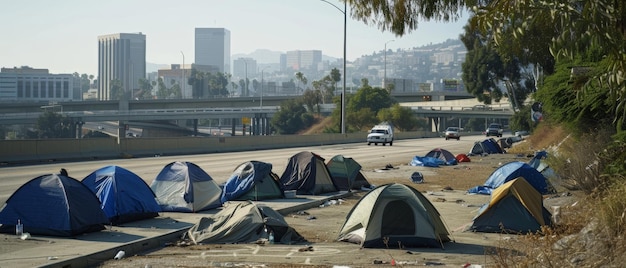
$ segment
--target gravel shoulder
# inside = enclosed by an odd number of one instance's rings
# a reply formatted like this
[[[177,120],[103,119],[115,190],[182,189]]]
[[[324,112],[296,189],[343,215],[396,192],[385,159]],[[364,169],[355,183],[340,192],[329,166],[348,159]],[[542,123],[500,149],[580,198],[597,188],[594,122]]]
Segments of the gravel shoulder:
[[[492,266],[494,262],[488,254],[503,241],[512,238],[507,234],[490,234],[469,232],[465,231],[481,205],[489,202],[489,195],[466,195],[466,190],[474,186],[482,184],[495,168],[510,161],[529,161],[526,156],[507,154],[471,157],[471,161],[454,166],[435,168],[409,166],[407,163],[389,163],[394,167],[385,170],[383,165],[364,164],[362,171],[369,182],[375,185],[390,183],[403,183],[415,188],[424,194],[438,210],[452,235],[453,242],[445,243],[443,248],[403,248],[399,246],[380,249],[363,249],[355,244],[335,241],[347,214],[365,192],[356,192],[351,196],[340,200],[334,205],[312,208],[285,216],[286,222],[307,239],[307,243],[295,245],[219,244],[183,246],[170,246],[118,260],[112,260],[101,263],[99,267],[231,267],[239,266],[248,267],[329,267],[339,266],[360,267],[373,267],[394,264],[405,267],[431,265],[442,267],[460,267],[468,263],[486,266]],[[546,199],[544,205],[549,209],[551,204],[566,205],[574,202],[573,196],[558,196]],[[424,175],[424,183],[416,184],[411,182],[410,175],[417,170]]]

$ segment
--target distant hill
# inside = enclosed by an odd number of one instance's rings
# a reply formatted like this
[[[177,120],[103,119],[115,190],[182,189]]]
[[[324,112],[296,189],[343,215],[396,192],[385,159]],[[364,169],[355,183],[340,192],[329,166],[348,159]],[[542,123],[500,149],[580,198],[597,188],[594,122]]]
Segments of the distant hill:
[[[269,49],[258,49],[253,52],[248,54],[239,53],[231,55],[231,61],[240,58],[252,58],[256,60],[258,64],[275,64],[280,63],[280,56],[286,52],[267,50]],[[322,61],[330,61],[332,62],[338,59],[333,57],[322,55]]]

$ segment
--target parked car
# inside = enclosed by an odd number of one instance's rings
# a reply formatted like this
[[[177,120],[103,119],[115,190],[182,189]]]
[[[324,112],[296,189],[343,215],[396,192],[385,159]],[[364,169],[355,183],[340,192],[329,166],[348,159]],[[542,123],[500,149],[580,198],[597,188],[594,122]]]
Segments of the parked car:
[[[491,123],[485,132],[485,134],[487,137],[491,136],[502,137],[503,133],[503,129],[501,124],[497,123]]]
[[[457,127],[448,127],[445,131],[444,135],[446,140],[453,139],[460,140],[460,129]]]

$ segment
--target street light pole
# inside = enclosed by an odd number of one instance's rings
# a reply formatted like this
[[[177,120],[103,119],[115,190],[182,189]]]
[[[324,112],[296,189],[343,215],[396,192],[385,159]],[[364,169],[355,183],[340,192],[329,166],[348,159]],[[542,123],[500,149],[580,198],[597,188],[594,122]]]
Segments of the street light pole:
[[[262,69],[261,91],[260,92],[260,107],[264,106],[263,105],[263,101],[264,85],[264,70],[270,67],[268,66]]]
[[[183,63],[181,67],[182,74],[181,81],[181,93],[183,100],[185,97],[185,77],[185,68],[184,70],[185,60],[184,54],[181,50],[182,60]]]
[[[343,54],[343,84],[341,100],[341,134],[346,134],[346,125],[345,118],[346,110],[345,112],[346,80],[346,49],[347,17],[347,1],[344,1],[344,8],[343,10],[336,6],[336,5],[325,0],[319,0],[331,5],[344,14],[344,31]]]
[[[246,98],[248,95],[248,81],[247,64],[247,60],[245,59],[243,59],[245,67],[245,79],[244,84],[246,88],[244,89],[245,93]]]
[[[387,69],[387,56],[386,58],[387,52],[387,44],[396,40],[389,40],[391,41],[387,41],[384,46],[384,76],[382,85],[383,89],[386,89]]]

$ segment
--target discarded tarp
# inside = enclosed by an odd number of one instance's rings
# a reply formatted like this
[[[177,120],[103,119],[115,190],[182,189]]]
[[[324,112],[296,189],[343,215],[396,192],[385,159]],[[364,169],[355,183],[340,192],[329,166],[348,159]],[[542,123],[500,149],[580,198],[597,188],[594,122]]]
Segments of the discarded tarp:
[[[272,171],[272,164],[259,161],[249,161],[239,165],[224,185],[221,197],[221,203],[233,200],[250,200],[255,201],[262,200],[283,198],[284,194],[281,189],[278,176]]]
[[[525,179],[531,185],[541,194],[547,194],[554,193],[555,189],[543,175],[529,165],[523,162],[515,161],[503,165],[495,170],[486,181],[484,185],[475,187],[468,190],[468,193],[491,194],[492,190],[511,180],[521,177]]]
[[[533,233],[539,231],[543,225],[551,225],[551,214],[547,211],[543,205],[543,196],[538,192],[524,179],[518,178],[508,182],[495,189],[492,194],[490,202],[481,207],[469,230],[480,232],[514,233],[519,234]]]
[[[100,200],[102,209],[109,219],[111,223],[115,225],[127,222],[157,217],[161,209],[156,200],[156,196],[144,180],[134,173],[128,170],[118,166],[106,166],[95,171],[85,177],[82,181]]]
[[[471,162],[471,159],[465,154],[458,154],[456,157],[457,161],[460,162]]]
[[[189,162],[176,161],[168,164],[164,167],[153,181],[150,186],[157,198],[158,203],[161,207],[162,211],[185,212],[196,212],[216,208],[221,206],[220,198],[222,190],[209,174],[196,164]]]
[[[95,194],[79,181],[73,178],[59,174],[49,174],[34,178],[17,189],[7,200],[0,213],[0,232],[15,234],[15,225],[19,219],[23,226],[23,232],[40,235],[61,236],[75,236],[83,233],[99,231],[105,229],[105,225],[109,224],[109,220],[100,207],[100,202]]]
[[[443,161],[445,165],[456,165],[458,162],[454,155],[447,150],[441,148],[437,148],[432,150],[425,155],[425,157],[431,157],[436,158]]]
[[[428,157],[414,156],[410,163],[408,164],[411,166],[416,166],[435,167],[439,167],[440,165],[444,165],[446,164],[442,160],[432,157]]]
[[[224,209],[213,215],[201,218],[198,223],[191,227],[185,235],[195,244],[204,243],[219,243],[223,244],[232,243],[249,243],[259,241],[264,239],[268,239],[269,232],[273,232],[275,243],[290,244],[301,242],[305,242],[305,239],[294,229],[288,225],[283,216],[268,206],[257,204],[250,201],[228,203],[224,205]]]

